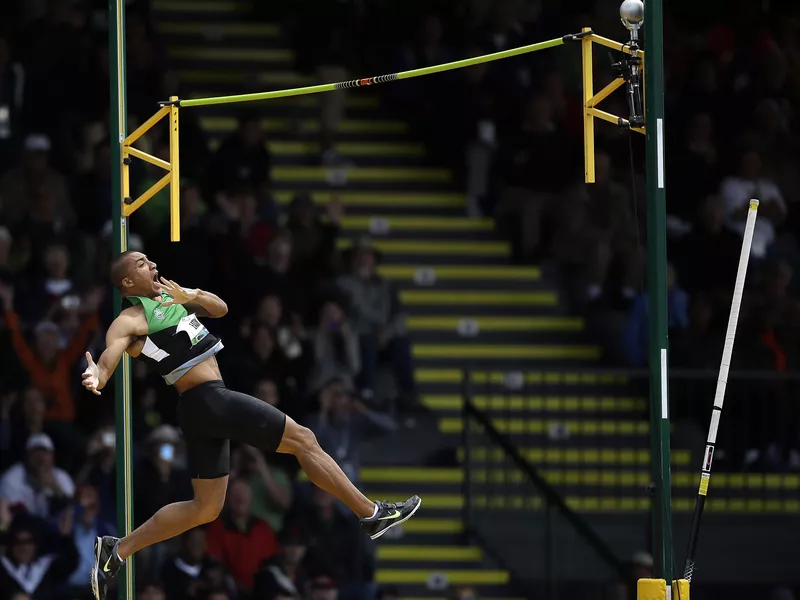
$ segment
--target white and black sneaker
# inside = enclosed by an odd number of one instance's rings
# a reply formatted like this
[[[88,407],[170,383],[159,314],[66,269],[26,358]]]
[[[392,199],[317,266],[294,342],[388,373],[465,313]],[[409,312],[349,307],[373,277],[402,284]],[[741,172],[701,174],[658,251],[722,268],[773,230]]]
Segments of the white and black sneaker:
[[[360,519],[361,526],[371,539],[377,539],[390,529],[405,522],[414,515],[421,505],[421,500],[418,496],[414,496],[404,502],[395,503],[381,502],[375,502],[376,508],[375,514],[370,517]]]
[[[108,583],[116,574],[124,562],[119,557],[117,550],[119,542],[119,538],[108,536],[96,538],[94,546],[95,558],[91,571],[91,584],[92,590],[95,600],[105,600],[108,589]]]

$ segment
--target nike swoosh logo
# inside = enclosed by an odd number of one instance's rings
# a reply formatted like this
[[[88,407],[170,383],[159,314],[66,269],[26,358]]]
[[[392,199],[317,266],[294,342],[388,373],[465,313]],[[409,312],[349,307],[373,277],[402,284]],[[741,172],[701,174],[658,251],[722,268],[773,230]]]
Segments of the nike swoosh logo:
[[[401,512],[396,510],[393,514],[382,517],[377,520],[390,520],[395,519],[401,516]]]
[[[110,556],[103,568],[103,571],[106,572],[110,572],[109,564],[111,560],[111,558]]]

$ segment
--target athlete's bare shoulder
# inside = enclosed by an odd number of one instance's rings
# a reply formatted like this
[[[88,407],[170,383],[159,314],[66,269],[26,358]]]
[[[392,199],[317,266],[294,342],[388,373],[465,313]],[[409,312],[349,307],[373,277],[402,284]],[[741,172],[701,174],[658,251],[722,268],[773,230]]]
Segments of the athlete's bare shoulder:
[[[114,320],[111,325],[108,332],[110,334],[114,333],[116,338],[126,336],[131,337],[146,336],[148,332],[148,325],[146,316],[142,305],[135,305],[124,308]]]

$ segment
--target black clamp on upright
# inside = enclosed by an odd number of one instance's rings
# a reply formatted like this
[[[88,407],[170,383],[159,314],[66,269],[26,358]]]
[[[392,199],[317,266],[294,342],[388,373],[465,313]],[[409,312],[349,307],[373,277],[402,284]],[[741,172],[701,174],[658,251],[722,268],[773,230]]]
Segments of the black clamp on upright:
[[[577,33],[572,34],[568,34],[562,37],[562,41],[565,43],[571,41],[578,41],[587,36],[593,34],[593,30],[587,30],[589,31],[584,31]]]

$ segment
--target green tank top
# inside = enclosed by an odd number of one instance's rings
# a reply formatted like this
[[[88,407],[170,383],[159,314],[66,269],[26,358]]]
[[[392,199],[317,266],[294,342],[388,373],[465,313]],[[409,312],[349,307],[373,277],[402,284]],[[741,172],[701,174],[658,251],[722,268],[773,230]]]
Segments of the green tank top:
[[[142,305],[148,326],[148,332],[141,352],[138,358],[153,365],[169,384],[173,384],[192,367],[220,351],[223,347],[222,342],[208,331],[195,314],[189,314],[184,305],[176,304],[164,307],[162,303],[173,299],[163,291],[159,300],[146,297],[127,297],[126,300],[132,305]]]

